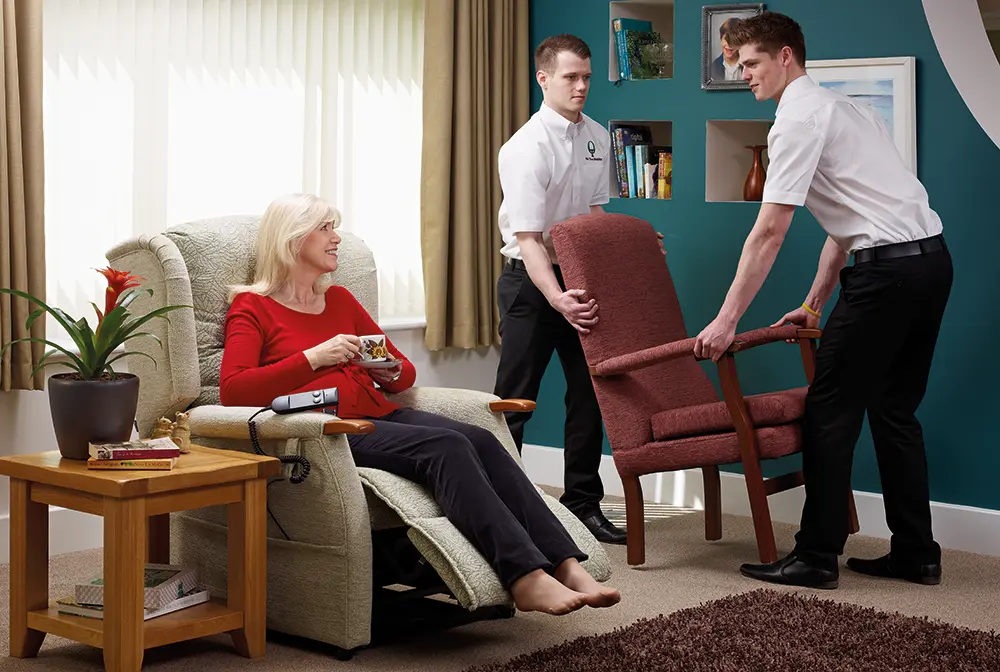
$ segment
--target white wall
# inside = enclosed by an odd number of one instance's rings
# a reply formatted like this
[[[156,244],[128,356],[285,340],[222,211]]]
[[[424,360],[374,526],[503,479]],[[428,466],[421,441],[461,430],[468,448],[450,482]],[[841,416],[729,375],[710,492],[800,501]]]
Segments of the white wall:
[[[389,330],[389,338],[414,364],[417,370],[417,385],[462,388],[492,392],[500,349],[493,347],[470,351],[450,350],[431,352],[424,346],[423,337],[424,329]],[[48,404],[47,391],[13,391],[0,394],[0,456],[57,450]],[[53,510],[50,515],[50,550],[52,554],[101,546],[102,525],[98,517],[67,511]],[[8,545],[9,479],[0,477],[0,563],[8,561]],[[54,366],[49,373],[60,372]]]

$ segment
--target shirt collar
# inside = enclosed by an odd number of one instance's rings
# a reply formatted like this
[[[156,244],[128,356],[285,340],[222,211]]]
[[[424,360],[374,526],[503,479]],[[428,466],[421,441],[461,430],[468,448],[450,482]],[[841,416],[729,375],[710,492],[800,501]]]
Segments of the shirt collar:
[[[548,106],[543,102],[539,111],[540,118],[544,125],[568,139],[576,138],[585,126],[585,121],[582,114],[579,122],[573,123]]]
[[[790,100],[794,100],[808,95],[810,91],[818,86],[808,75],[802,75],[794,80],[786,86],[776,110],[776,114],[780,112],[783,106],[787,104]]]

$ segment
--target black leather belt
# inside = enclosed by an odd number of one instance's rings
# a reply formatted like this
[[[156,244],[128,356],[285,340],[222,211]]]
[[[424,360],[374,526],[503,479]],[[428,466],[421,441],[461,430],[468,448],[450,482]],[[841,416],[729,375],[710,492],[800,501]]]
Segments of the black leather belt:
[[[853,253],[855,264],[864,263],[872,261],[906,257],[926,254],[943,250],[945,247],[943,235],[938,235],[933,237],[914,241],[884,245],[870,248],[861,249]]]

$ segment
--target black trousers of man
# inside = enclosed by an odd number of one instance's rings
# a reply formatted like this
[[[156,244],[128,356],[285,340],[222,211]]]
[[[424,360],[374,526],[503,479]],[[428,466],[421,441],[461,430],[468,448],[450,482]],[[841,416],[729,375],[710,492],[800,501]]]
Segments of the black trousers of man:
[[[498,282],[497,289],[502,345],[494,393],[501,398],[521,398],[537,400],[541,381],[554,351],[558,354],[567,382],[564,448],[564,492],[559,501],[581,519],[599,512],[604,491],[599,472],[603,442],[602,418],[578,334],[561,313],[554,309],[530,278],[522,260],[507,261]],[[519,453],[522,448],[524,424],[532,417],[530,412],[510,412],[505,415]],[[566,288],[559,267],[552,266],[561,288]]]
[[[503,586],[508,589],[518,579],[537,568],[550,573],[566,559],[586,560],[588,556],[579,550],[572,538],[541,497],[520,466],[490,430],[434,414],[401,407],[382,417],[370,419],[376,427],[373,433],[347,435],[353,457],[357,466],[381,469],[423,485],[429,489],[449,520],[481,553],[497,574]]]
[[[887,523],[892,534],[890,551],[895,567],[940,563],[940,546],[933,540],[926,456],[921,427],[915,413],[924,396],[939,330],[952,285],[952,260],[941,236],[922,240],[923,254],[892,258],[895,245],[875,249],[882,258],[858,262],[840,271],[841,289],[838,301],[825,326],[817,353],[815,378],[807,394],[803,441],[803,464],[806,498],[795,549],[800,560],[824,569],[835,570],[848,536],[850,480],[854,449],[867,411],[878,463]]]

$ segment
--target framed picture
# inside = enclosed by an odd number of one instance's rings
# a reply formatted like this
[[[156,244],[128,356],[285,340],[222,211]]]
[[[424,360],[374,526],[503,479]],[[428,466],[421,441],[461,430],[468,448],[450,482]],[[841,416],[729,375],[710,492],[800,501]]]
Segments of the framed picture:
[[[915,57],[910,57],[822,60],[806,61],[806,73],[819,85],[839,92],[867,105],[879,113],[889,133],[893,138],[905,164],[913,173],[917,174],[916,138]]]
[[[742,3],[704,6],[702,12],[702,89],[715,90],[749,89],[748,85],[742,79],[742,68],[738,63],[738,52],[729,48],[726,38],[727,33],[735,21],[759,15],[764,11],[764,3]]]

